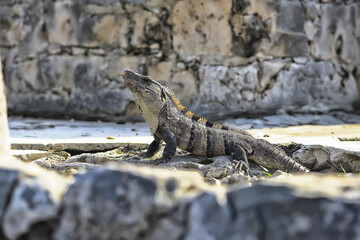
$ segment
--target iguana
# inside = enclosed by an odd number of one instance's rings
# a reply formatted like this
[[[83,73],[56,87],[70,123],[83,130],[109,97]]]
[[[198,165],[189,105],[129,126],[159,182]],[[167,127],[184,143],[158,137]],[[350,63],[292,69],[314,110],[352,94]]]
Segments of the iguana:
[[[144,118],[148,124],[152,135],[154,136],[154,140],[149,146],[144,156],[150,157],[154,155],[159,151],[163,140],[166,144],[161,158],[158,162],[169,162],[174,156],[178,147],[195,155],[210,157],[226,155],[231,155],[241,169],[248,170],[249,168],[248,158],[260,165],[270,169],[278,169],[288,172],[300,172],[307,173],[309,170],[286,155],[283,149],[264,140],[255,138],[246,131],[228,127],[221,124],[214,124],[204,118],[197,116],[182,105],[175,95],[170,89],[147,76],[141,75],[133,72],[129,70],[125,70],[122,78],[125,83],[130,89],[134,97],[135,102]]]

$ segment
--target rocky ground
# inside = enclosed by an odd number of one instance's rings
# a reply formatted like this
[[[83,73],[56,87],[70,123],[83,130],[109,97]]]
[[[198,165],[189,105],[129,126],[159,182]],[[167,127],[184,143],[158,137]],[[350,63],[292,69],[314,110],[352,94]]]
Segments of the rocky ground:
[[[17,158],[26,162],[31,162],[46,168],[55,170],[63,174],[71,174],[76,173],[80,170],[97,168],[105,164],[142,163],[161,157],[162,151],[151,158],[143,158],[138,155],[146,151],[147,145],[153,140],[145,123],[122,124],[95,122],[26,119],[14,118],[10,120],[10,130],[12,138],[12,154]],[[333,172],[351,174],[360,172],[360,154],[359,133],[360,125],[351,123],[360,122],[360,116],[355,114],[340,112],[334,112],[326,115],[280,115],[268,116],[257,119],[236,119],[227,121],[227,125],[234,125],[239,128],[262,128],[248,131],[256,137],[266,139],[273,143],[280,144],[293,158],[313,171],[320,172]],[[245,177],[242,173],[235,173],[231,157],[225,156],[210,158],[203,158],[192,155],[179,149],[176,157],[168,163],[158,166],[171,169],[189,169],[199,171],[206,180],[210,182],[232,183],[240,181],[254,181],[261,177],[267,177],[273,175],[274,171],[265,169],[252,162],[250,176]],[[295,126],[301,124],[321,124],[339,124],[330,126],[310,125]],[[265,128],[275,126],[291,126],[286,128]]]

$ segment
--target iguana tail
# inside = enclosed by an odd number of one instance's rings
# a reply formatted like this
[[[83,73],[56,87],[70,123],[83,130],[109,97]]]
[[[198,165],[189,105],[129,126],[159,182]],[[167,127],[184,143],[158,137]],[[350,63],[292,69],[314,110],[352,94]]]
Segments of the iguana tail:
[[[251,144],[253,149],[253,155],[249,158],[258,164],[270,169],[278,169],[285,172],[290,173],[308,173],[310,170],[305,167],[299,163],[298,163],[288,156],[286,154],[284,150],[278,146],[272,144],[264,140],[260,139],[256,139],[256,144]]]

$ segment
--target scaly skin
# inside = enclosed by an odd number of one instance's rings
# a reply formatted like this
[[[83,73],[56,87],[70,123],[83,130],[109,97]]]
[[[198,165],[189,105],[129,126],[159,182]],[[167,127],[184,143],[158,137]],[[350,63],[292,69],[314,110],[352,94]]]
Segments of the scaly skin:
[[[247,170],[249,169],[248,158],[252,160],[258,164],[270,169],[279,169],[286,172],[297,172],[306,173],[310,171],[286,155],[284,151],[279,147],[264,140],[255,138],[245,131],[231,128],[218,124],[212,123],[203,118],[198,117],[181,105],[179,100],[175,96],[173,92],[166,87],[146,76],[137,74],[126,69],[122,77],[125,83],[132,92],[136,103],[149,126],[150,130],[154,137],[154,141],[149,146],[145,155],[151,157],[159,151],[162,141],[166,143],[162,158],[154,162],[158,163],[170,161],[175,154],[177,146],[178,147],[195,155],[210,157],[226,155],[230,155]]]

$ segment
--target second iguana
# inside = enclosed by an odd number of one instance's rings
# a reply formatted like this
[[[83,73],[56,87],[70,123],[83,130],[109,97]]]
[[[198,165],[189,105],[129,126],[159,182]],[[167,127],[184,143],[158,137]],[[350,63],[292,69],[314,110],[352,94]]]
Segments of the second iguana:
[[[286,155],[283,149],[264,140],[255,138],[245,131],[232,128],[219,124],[215,124],[203,118],[197,116],[182,105],[171,90],[147,76],[140,75],[129,70],[125,70],[122,78],[133,94],[135,102],[144,118],[148,124],[152,135],[154,136],[154,140],[149,146],[145,155],[148,157],[155,155],[160,149],[162,141],[166,142],[162,157],[156,162],[169,162],[174,156],[178,147],[195,155],[210,157],[226,155],[231,155],[234,161],[241,163],[240,168],[249,169],[248,158],[260,165],[270,169],[278,169],[287,172],[298,172],[307,173],[309,170]]]

